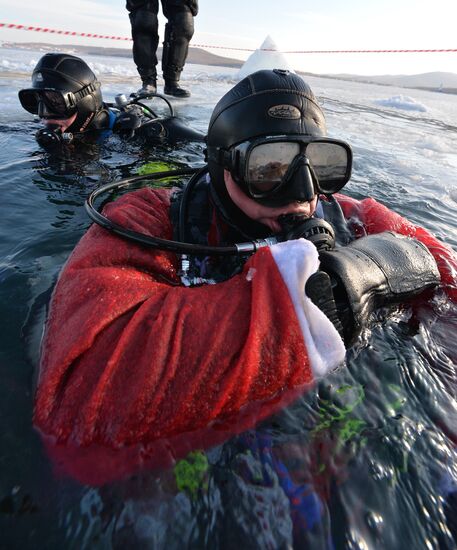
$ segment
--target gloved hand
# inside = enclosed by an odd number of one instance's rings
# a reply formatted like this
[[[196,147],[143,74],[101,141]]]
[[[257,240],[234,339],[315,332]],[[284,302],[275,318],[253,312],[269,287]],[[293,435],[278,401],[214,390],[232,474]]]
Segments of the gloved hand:
[[[318,271],[309,277],[305,285],[305,293],[311,300],[330,320],[336,328],[342,339],[344,339],[344,330],[339,315],[334,298],[331,280],[328,274],[323,271]]]
[[[128,111],[122,112],[118,115],[114,124],[113,130],[122,133],[127,134],[127,137],[130,138],[134,136],[136,130],[140,127],[142,123],[142,119],[136,111],[130,108]]]
[[[370,314],[377,308],[411,299],[428,289],[436,287],[440,281],[440,275],[434,258],[427,248],[417,240],[391,232],[386,232],[363,237],[343,247],[332,250],[319,251],[320,269],[329,275],[338,317],[342,324],[345,344],[351,344],[363,328],[367,326]],[[320,306],[319,301],[311,296],[314,302],[326,313],[325,308]],[[326,300],[321,298],[324,307]]]

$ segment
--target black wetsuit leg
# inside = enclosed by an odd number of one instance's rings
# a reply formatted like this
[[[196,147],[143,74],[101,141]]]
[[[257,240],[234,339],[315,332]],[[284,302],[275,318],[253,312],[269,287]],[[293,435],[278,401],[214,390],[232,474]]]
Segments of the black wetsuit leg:
[[[186,60],[187,59],[189,43],[194,33],[194,16],[197,13],[198,7],[196,0],[161,0],[163,12],[168,21],[165,28],[165,36],[163,45],[162,64],[163,75],[166,82],[172,83],[178,82]]]
[[[157,56],[156,54],[159,41],[158,30],[158,0],[151,0],[134,9],[129,15],[131,24],[133,44],[133,58],[143,82],[155,81],[157,76]]]

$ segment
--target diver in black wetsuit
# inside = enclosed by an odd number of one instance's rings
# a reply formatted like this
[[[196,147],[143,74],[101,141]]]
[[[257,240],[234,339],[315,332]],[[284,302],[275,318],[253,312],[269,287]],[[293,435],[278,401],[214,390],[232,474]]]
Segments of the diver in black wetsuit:
[[[194,32],[194,18],[198,12],[198,0],[161,0],[163,14],[167,19],[162,56],[162,69],[165,82],[164,93],[170,95],[181,98],[190,96],[190,92],[180,87],[179,80],[187,57],[189,44]],[[138,93],[143,94],[155,93],[157,84],[157,57],[156,53],[159,41],[157,16],[159,7],[159,0],[127,0],[126,7],[129,12],[132,31],[133,45],[133,57],[143,84]]]
[[[130,100],[121,95],[116,97],[116,105],[103,102],[100,85],[94,73],[82,59],[71,55],[59,53],[49,53],[42,57],[34,69],[32,76],[32,87],[20,90],[19,97],[22,107],[30,113],[38,115],[44,123],[44,127],[36,133],[37,142],[46,149],[51,149],[78,139],[97,141],[102,139],[112,131],[129,138],[134,136],[143,138],[147,143],[173,143],[181,140],[202,141],[204,136],[173,115],[171,104],[164,98],[170,109],[170,116],[158,117],[153,110],[138,101],[137,96]]]
[[[183,207],[178,203],[181,212],[188,213],[188,227],[175,234],[183,241],[207,244],[210,240],[210,219],[221,219],[223,230],[219,230],[220,245],[259,239],[287,241],[302,237],[314,243],[319,252],[320,270],[309,279],[305,289],[307,295],[333,322],[346,344],[350,344],[367,324],[369,316],[376,308],[406,300],[438,284],[440,279],[435,260],[422,243],[391,232],[380,233],[357,238],[344,216],[335,194],[350,180],[352,164],[352,150],[346,142],[326,137],[326,124],[322,110],[309,86],[298,76],[282,70],[263,70],[252,74],[241,81],[220,100],[212,114],[206,139],[207,148],[208,174],[195,183],[193,192],[185,192],[187,204]],[[224,257],[190,258],[189,274],[196,280],[203,269],[208,279],[223,280],[239,271],[246,258],[241,254],[229,261]],[[180,225],[187,217],[174,215],[175,227]]]
[[[298,76],[282,70],[262,70],[249,75],[222,97],[212,113],[206,138],[208,164],[192,177],[183,191],[175,193],[171,200],[170,216],[174,231],[174,242],[114,227],[107,218],[101,219],[88,207],[93,220],[123,236],[157,248],[182,253],[181,280],[185,286],[220,283],[240,273],[248,257],[259,248],[301,238],[311,241],[319,252],[320,270],[310,276],[304,290],[308,296],[330,319],[348,346],[368,323],[370,315],[377,308],[409,299],[439,284],[440,276],[435,259],[426,246],[417,240],[390,231],[361,237],[353,231],[342,210],[343,197],[334,197],[350,179],[352,163],[352,148],[343,141],[326,137],[326,125],[323,112],[309,86]]]

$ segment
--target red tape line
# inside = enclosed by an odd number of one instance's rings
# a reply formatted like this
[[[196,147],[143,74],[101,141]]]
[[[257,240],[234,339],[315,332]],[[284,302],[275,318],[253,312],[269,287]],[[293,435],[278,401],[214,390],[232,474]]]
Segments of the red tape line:
[[[337,54],[360,53],[452,53],[457,52],[457,48],[450,48],[446,49],[387,49],[335,50],[298,50],[284,51],[281,53],[290,54]],[[41,27],[27,26],[21,24],[7,23],[0,22],[0,28],[4,27],[12,29],[50,33],[101,39],[131,41],[131,37],[111,36],[80,32],[59,30]],[[191,46],[212,49],[217,49],[252,52],[256,49],[200,44],[193,44]],[[273,49],[262,49],[262,51],[278,51]]]

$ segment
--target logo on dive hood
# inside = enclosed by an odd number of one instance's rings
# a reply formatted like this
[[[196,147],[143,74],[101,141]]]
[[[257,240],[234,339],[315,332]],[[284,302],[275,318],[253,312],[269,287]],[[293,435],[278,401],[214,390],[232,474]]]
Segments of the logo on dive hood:
[[[273,118],[290,119],[297,119],[301,118],[301,114],[300,110],[296,107],[292,105],[283,104],[273,106],[268,109],[268,116]]]

